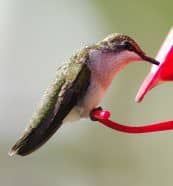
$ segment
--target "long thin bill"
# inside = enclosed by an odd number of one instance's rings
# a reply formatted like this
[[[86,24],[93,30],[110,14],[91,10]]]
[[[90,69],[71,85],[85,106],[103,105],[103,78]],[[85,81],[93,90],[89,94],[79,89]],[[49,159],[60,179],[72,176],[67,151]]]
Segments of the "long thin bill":
[[[159,62],[155,59],[148,56],[142,56],[142,59],[156,65],[159,65],[161,63]]]

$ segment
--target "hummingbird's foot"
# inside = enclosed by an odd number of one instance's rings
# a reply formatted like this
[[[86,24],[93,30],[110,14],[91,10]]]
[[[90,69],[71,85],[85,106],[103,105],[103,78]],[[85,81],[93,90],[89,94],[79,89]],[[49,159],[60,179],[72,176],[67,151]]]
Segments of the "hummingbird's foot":
[[[98,107],[97,107],[91,110],[90,115],[90,119],[93,121],[98,121],[98,119],[92,115],[95,115],[93,113],[96,111],[102,111],[103,110],[101,106],[100,106]]]

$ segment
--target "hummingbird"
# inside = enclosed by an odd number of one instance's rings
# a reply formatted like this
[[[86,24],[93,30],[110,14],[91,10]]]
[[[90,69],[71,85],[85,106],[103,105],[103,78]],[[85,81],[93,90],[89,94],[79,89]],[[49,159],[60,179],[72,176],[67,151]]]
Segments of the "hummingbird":
[[[145,53],[140,47],[137,42],[127,35],[114,33],[115,34],[108,35],[106,38],[99,42],[90,46],[85,47],[72,56],[69,61],[57,69],[56,78],[50,85],[45,92],[40,104],[30,121],[28,127],[25,129],[23,134],[9,152],[10,157],[15,154],[23,156],[27,155],[36,150],[48,141],[51,136],[59,129],[62,124],[69,122],[76,121],[80,119],[89,117],[92,110],[98,106],[116,74],[124,67],[131,62],[144,60],[159,66],[159,62],[145,54]]]

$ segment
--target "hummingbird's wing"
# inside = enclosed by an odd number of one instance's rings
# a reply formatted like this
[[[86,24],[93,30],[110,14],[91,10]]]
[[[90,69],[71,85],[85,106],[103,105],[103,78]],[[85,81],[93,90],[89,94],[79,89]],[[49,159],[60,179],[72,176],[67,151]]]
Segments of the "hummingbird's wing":
[[[90,71],[85,62],[87,60],[86,56],[85,56],[79,60],[78,59],[79,56],[74,56],[71,61],[71,62],[64,65],[58,69],[57,74],[56,80],[50,85],[44,95],[40,105],[36,112],[33,116],[30,122],[29,127],[26,128],[22,136],[12,148],[9,155],[18,154],[23,156],[31,153],[37,149],[47,141],[57,130],[61,125],[63,120],[66,116],[72,109],[77,102],[83,95],[87,88],[89,84],[90,78]]]

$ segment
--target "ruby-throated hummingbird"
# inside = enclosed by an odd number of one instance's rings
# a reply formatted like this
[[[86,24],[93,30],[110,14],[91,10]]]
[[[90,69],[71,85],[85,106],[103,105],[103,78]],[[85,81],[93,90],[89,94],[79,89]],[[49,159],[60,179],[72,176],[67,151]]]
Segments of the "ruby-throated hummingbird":
[[[144,60],[157,65],[160,64],[155,59],[148,57],[134,40],[128,36],[121,34],[111,34],[103,40],[93,45],[84,48],[71,57],[69,61],[58,69],[56,78],[48,88],[43,97],[40,105],[33,116],[28,126],[25,130],[22,136],[12,148],[8,155],[18,154],[23,156],[29,154],[37,149],[47,141],[57,130],[62,124],[68,121],[73,121],[82,118],[88,117],[92,109],[96,108],[102,99],[107,89],[111,83],[116,73],[129,63],[135,61]]]

